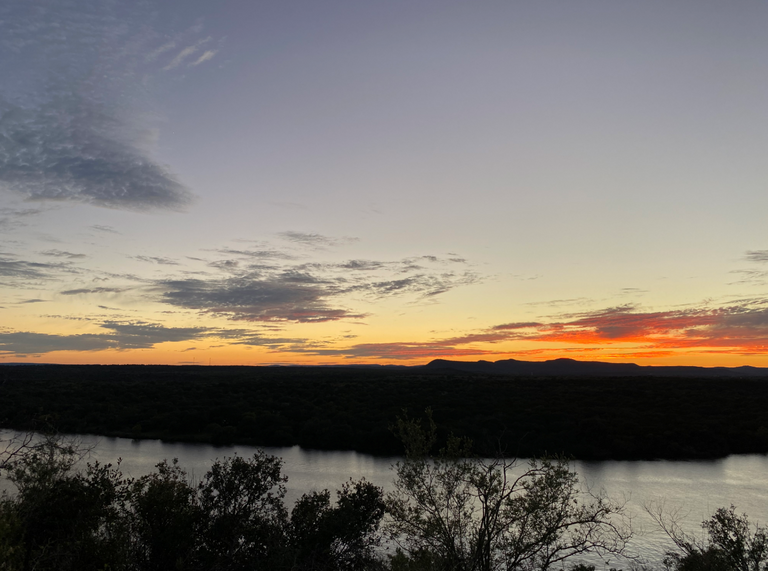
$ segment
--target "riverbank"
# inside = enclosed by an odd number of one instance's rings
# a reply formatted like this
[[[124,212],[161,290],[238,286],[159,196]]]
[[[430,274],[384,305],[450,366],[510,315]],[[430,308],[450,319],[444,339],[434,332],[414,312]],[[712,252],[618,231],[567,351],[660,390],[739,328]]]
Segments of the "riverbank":
[[[500,449],[510,456],[529,457],[558,453],[584,460],[721,458],[731,454],[768,453],[768,379],[598,378],[512,377],[400,370],[270,367],[78,366],[48,365],[29,367],[3,367],[0,373],[0,420],[2,427],[26,430],[50,425],[62,432],[220,444],[236,443],[263,446],[294,446],[322,450],[353,450],[383,457],[403,452],[388,428],[404,409],[415,417],[431,406],[443,438],[450,432],[473,439],[478,454],[491,455]]]

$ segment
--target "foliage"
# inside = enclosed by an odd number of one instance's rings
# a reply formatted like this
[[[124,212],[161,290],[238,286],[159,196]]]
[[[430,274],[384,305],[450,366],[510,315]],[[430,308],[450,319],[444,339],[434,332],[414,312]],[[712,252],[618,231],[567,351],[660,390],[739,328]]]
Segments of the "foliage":
[[[540,457],[547,454],[563,454],[581,459],[632,459],[721,457],[736,453],[768,453],[768,383],[761,379],[507,377],[413,368],[243,367],[42,365],[33,367],[3,367],[0,385],[0,426],[26,430],[38,429],[41,415],[63,432],[224,444],[232,442],[260,446],[301,446],[305,448],[351,450],[385,456],[397,455],[402,447],[388,428],[401,409],[422,410],[431,405],[439,419],[438,447],[445,446],[448,432],[471,439],[477,455],[492,456],[499,447],[519,457]]]
[[[163,571],[173,569],[185,569],[191,566],[197,542],[197,532],[203,515],[195,490],[187,480],[187,474],[178,466],[178,462],[175,458],[172,463],[164,461],[156,465],[157,471],[132,482],[128,485],[127,497],[130,514],[132,541],[132,555],[138,567],[150,571]]]
[[[322,569],[355,570],[375,567],[377,562],[375,551],[381,540],[378,530],[385,508],[382,489],[364,480],[357,482],[350,480],[337,492],[338,498],[335,508],[330,505],[330,493],[326,490],[303,495],[297,502],[291,514],[291,542],[295,549],[297,569]]]
[[[490,461],[468,458],[469,441],[451,436],[446,446],[434,457],[429,455],[436,442],[436,426],[428,409],[426,422],[419,422],[406,418],[399,418],[395,430],[405,445],[406,459],[396,465],[395,491],[386,497],[389,516],[386,526],[389,537],[399,545],[406,556],[421,560],[427,568],[457,571],[482,571],[524,569],[545,570],[575,555],[586,553],[621,553],[630,532],[614,523],[622,508],[603,496],[580,493],[576,476],[562,459],[533,461],[519,474],[515,462],[501,457]],[[398,563],[406,569],[400,556]]]
[[[154,472],[135,480],[125,479],[112,465],[87,464],[84,469],[77,469],[83,454],[74,444],[55,436],[36,441],[31,439],[3,466],[5,474],[18,490],[14,496],[0,495],[0,571],[63,570],[127,570],[250,571],[255,570],[328,571],[377,568],[378,562],[374,549],[379,543],[378,527],[384,512],[383,490],[364,480],[347,482],[337,493],[337,501],[332,505],[328,490],[303,496],[289,518],[284,503],[286,477],[281,474],[282,460],[260,451],[249,458],[236,456],[216,461],[196,487],[191,484],[177,461],[159,463]]]
[[[63,570],[124,571],[247,571],[265,569],[280,571],[449,571],[542,570],[565,567],[572,556],[587,553],[621,553],[630,531],[622,525],[621,508],[602,495],[581,491],[576,476],[563,459],[542,459],[521,467],[502,457],[492,460],[473,459],[469,439],[448,436],[438,452],[438,431],[429,411],[424,421],[400,418],[394,430],[405,446],[406,458],[396,465],[395,491],[385,496],[382,489],[364,480],[347,482],[337,491],[335,503],[329,490],[311,492],[299,498],[289,515],[284,503],[286,480],[280,459],[261,452],[247,458],[236,456],[217,461],[195,486],[176,460],[159,463],[151,474],[134,480],[122,477],[119,465],[82,464],[87,451],[56,435],[15,440],[0,470],[16,486],[17,494],[0,496],[0,571]],[[667,568],[676,571],[768,571],[768,529],[751,524],[732,507],[722,508],[702,524],[707,533],[707,541],[692,539],[660,508],[651,512],[679,549],[666,557]],[[380,551],[382,531],[399,549],[386,560]],[[594,567],[578,563],[572,571],[588,571]]]
[[[72,467],[81,456],[73,444],[55,436],[45,436],[42,440],[32,443],[5,465],[8,478],[20,490],[15,500],[3,498],[3,522],[0,526],[6,534],[4,548],[12,557],[7,569],[66,570],[103,569],[107,566],[117,569],[125,558],[124,553],[126,532],[120,506],[124,495],[124,483],[118,470],[109,465],[88,464],[83,472],[73,472]]]
[[[684,533],[676,521],[676,514],[665,513],[662,504],[650,505],[646,510],[678,547],[678,552],[668,552],[665,561],[666,567],[679,571],[768,571],[768,529],[756,525],[752,531],[746,514],[738,515],[733,504],[728,508],[719,508],[709,519],[702,522],[702,527],[707,533],[707,541],[700,541]]]
[[[201,560],[205,568],[213,570],[218,569],[236,570],[274,568],[274,558],[283,542],[283,534],[287,524],[287,513],[283,503],[285,492],[284,482],[288,479],[281,475],[282,460],[259,450],[250,460],[235,455],[222,461],[217,460],[198,486],[200,506],[204,515],[202,529],[199,535]]]

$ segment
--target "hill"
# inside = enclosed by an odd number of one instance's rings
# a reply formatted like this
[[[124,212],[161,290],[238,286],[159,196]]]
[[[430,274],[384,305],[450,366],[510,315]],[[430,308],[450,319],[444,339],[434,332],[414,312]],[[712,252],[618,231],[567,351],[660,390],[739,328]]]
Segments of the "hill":
[[[596,361],[580,361],[564,358],[539,362],[510,359],[492,362],[483,360],[471,362],[435,359],[423,367],[429,370],[458,371],[464,372],[497,375],[579,377],[663,377],[672,378],[676,377],[699,378],[743,378],[768,377],[768,368],[745,366],[731,368],[725,367],[671,366],[642,366],[632,363],[612,363]]]

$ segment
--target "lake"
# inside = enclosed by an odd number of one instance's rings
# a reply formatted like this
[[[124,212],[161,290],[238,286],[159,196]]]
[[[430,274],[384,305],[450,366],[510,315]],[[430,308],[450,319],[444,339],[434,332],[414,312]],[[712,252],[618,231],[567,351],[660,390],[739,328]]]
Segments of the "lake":
[[[694,461],[611,461],[591,462],[575,461],[570,465],[578,474],[582,485],[594,490],[605,489],[610,497],[627,499],[627,508],[633,519],[632,525],[637,534],[632,543],[632,549],[648,561],[658,564],[670,542],[655,526],[642,507],[650,502],[664,502],[666,511],[679,510],[680,523],[686,532],[704,537],[700,524],[719,507],[735,505],[739,513],[747,513],[752,523],[768,524],[768,457],[764,455],[740,455],[718,460]],[[387,490],[391,489],[394,476],[392,466],[399,458],[379,458],[353,452],[315,451],[292,448],[263,448],[267,453],[283,458],[284,472],[288,477],[286,500],[289,506],[304,492],[326,489],[335,490],[350,478],[358,479],[363,477]],[[77,437],[85,447],[91,447],[90,459],[113,464],[121,457],[121,470],[125,476],[138,477],[153,471],[155,464],[164,459],[177,458],[193,480],[200,480],[214,460],[235,454],[251,456],[257,448],[246,446],[215,447],[210,445],[164,442],[156,440],[134,440],[86,435]],[[614,561],[609,565],[627,567],[626,562]],[[0,430],[0,438],[6,438],[12,433]],[[527,463],[521,459],[519,469],[524,469]],[[604,564],[591,560],[600,569]]]

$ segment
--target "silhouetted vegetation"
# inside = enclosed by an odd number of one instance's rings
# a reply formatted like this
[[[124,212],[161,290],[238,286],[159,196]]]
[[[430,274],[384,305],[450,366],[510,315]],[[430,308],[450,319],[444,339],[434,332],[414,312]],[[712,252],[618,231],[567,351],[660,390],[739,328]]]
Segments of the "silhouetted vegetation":
[[[768,529],[759,525],[751,526],[746,514],[737,514],[734,507],[717,509],[711,518],[702,522],[702,527],[707,533],[707,539],[701,540],[682,531],[673,515],[665,513],[658,505],[647,509],[651,516],[675,544],[678,549],[667,553],[664,562],[666,569],[677,571],[768,571]]]
[[[390,538],[401,548],[397,555],[397,565],[418,567],[428,562],[428,568],[485,571],[537,569],[544,571],[582,554],[622,554],[632,533],[627,521],[622,519],[623,506],[612,501],[604,493],[592,494],[579,490],[577,476],[563,459],[532,460],[523,472],[515,472],[516,460],[502,457],[489,460],[471,458],[469,440],[450,436],[445,448],[435,453],[437,428],[428,409],[426,423],[404,418],[398,419],[395,431],[405,446],[406,457],[396,465],[395,491],[387,495],[388,520],[386,526]]]
[[[83,470],[76,470],[77,450],[56,437],[30,444],[1,470],[17,486],[17,494],[0,496],[0,571],[174,570],[204,571],[289,570],[294,571],[376,569],[384,564],[374,553],[380,539],[378,528],[384,513],[383,490],[364,480],[346,483],[337,494],[337,502],[331,503],[329,491],[304,495],[289,514],[283,502],[285,491],[280,459],[260,452],[249,458],[234,456],[216,462],[196,486],[176,463],[160,462],[153,473],[135,480],[124,478],[118,466],[90,464]]]
[[[417,372],[406,370],[319,368],[118,366],[36,366],[0,368],[0,421],[4,427],[26,430],[38,427],[41,420],[55,423],[62,432],[224,444],[235,443],[268,446],[300,445],[306,448],[351,450],[380,455],[398,455],[401,449],[388,427],[401,410],[421,411],[430,405],[439,426],[438,443],[444,446],[449,432],[472,439],[477,454],[492,455],[499,448],[514,456],[531,458],[556,453],[583,459],[707,458],[734,453],[768,453],[768,379],[567,378],[529,378]]]
[[[576,475],[563,460],[532,460],[527,471],[511,474],[512,460],[503,458],[493,461],[469,458],[468,440],[450,436],[446,447],[433,456],[437,430],[429,415],[426,423],[400,418],[394,430],[405,445],[405,457],[395,467],[395,490],[388,494],[366,480],[346,482],[337,493],[334,503],[328,490],[303,495],[288,512],[280,459],[259,451],[250,458],[234,456],[217,461],[198,483],[192,483],[176,461],[158,463],[154,472],[135,480],[122,476],[118,465],[82,464],[85,452],[63,439],[52,435],[0,443],[0,475],[16,484],[16,494],[0,494],[0,571],[67,571],[71,570],[154,571],[175,569],[181,571],[388,571],[543,571],[560,568],[581,554],[622,554],[632,530],[618,519],[622,509],[603,496],[579,491]],[[746,516],[723,507],[702,524],[710,537],[704,542],[683,534],[674,519],[660,511],[649,511],[678,547],[662,561],[668,571],[765,571],[768,567],[768,540],[765,528],[751,528]],[[594,571],[594,566],[577,563],[570,571]],[[652,569],[645,564],[630,563],[630,569]],[[396,552],[379,550],[383,540]]]

